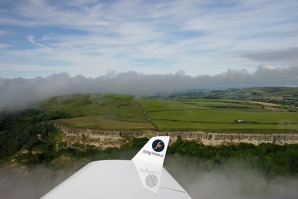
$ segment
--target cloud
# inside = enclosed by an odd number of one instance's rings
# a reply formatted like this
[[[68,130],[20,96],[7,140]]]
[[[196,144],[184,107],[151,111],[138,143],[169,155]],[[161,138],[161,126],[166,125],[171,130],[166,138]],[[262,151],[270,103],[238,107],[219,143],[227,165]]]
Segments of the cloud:
[[[193,199],[210,199],[208,198],[217,199],[249,199],[253,198],[258,199],[293,199],[297,197],[298,192],[296,187],[298,186],[298,179],[296,178],[276,176],[269,178],[263,171],[251,168],[248,163],[230,160],[227,161],[219,167],[208,165],[208,163],[203,160],[199,161],[195,159],[185,157],[178,155],[174,155],[167,158],[165,167],[187,191]]]
[[[2,30],[0,30],[0,37],[2,35],[6,35],[8,33]]]
[[[193,158],[185,157],[178,155],[168,155],[165,162],[165,167],[169,172],[186,190],[193,199],[252,199],[296,199],[298,193],[297,189],[298,181],[297,177],[285,177],[277,176],[269,178],[265,173],[257,169],[253,169],[247,164],[230,160],[219,167],[212,166],[203,160],[199,161]],[[64,168],[58,171],[53,171],[42,165],[36,167],[32,167],[29,171],[24,171],[24,168],[12,168],[0,170],[0,198],[16,198],[31,199],[39,198],[59,184],[84,165],[82,162],[80,162],[71,167]],[[128,159],[123,157],[119,159]]]
[[[21,70],[10,73],[9,77],[18,77],[30,70],[30,65],[38,65],[42,68],[46,67],[49,71],[41,70],[36,71],[37,75],[46,76],[55,73],[67,72],[72,75],[79,74],[95,77],[104,74],[108,69],[123,72],[130,70],[148,74],[156,73],[163,74],[174,73],[182,68],[187,74],[198,75],[207,74],[212,75],[225,72],[227,68],[236,69],[246,68],[251,71],[251,64],[261,64],[267,60],[288,66],[290,53],[282,53],[283,49],[295,49],[298,41],[297,35],[297,3],[293,1],[221,1],[162,1],[79,1],[81,0],[55,2],[46,0],[38,1],[29,0],[10,3],[1,10],[0,24],[5,26],[10,34],[3,35],[4,43],[11,45],[10,51],[0,49],[1,68],[8,64],[12,68],[18,68],[18,65],[27,65]],[[257,52],[280,52],[279,56],[263,54],[261,58]],[[293,62],[289,65],[294,65],[298,62],[291,55]],[[44,47],[50,48],[51,50],[42,49]],[[35,45],[28,45],[28,41]],[[55,60],[55,64],[48,65]]]
[[[70,168],[66,168],[57,172],[51,171],[44,165],[35,166],[30,168],[30,170],[24,167],[21,168],[17,166],[12,167],[8,168],[0,168],[0,183],[1,184],[0,191],[0,198],[14,198],[33,199],[37,199],[43,196],[47,192],[55,187],[81,167],[82,167],[82,163],[77,163]]]
[[[5,44],[0,43],[0,49],[9,48],[10,46],[11,45]]]
[[[268,81],[285,80],[283,81],[292,80],[297,81],[298,75],[298,67],[291,67],[287,69],[287,68],[280,66],[274,66],[266,64],[267,65],[261,65],[258,69],[255,74],[259,79],[265,79]]]
[[[251,59],[251,60],[259,62],[279,63],[286,63],[297,64],[298,62],[298,48],[294,48],[292,49],[288,49],[282,50],[276,51],[278,50],[272,51],[263,51],[259,52],[247,53],[240,55],[244,58]]]
[[[182,70],[174,74],[154,74],[148,75],[132,71],[122,73],[110,72],[106,75],[93,78],[89,78],[79,75],[72,77],[64,73],[58,74],[54,74],[45,78],[40,77],[31,79],[19,78],[12,79],[0,78],[0,110],[13,110],[27,107],[29,105],[54,96],[65,95],[77,93],[112,93],[127,94],[143,96],[148,96],[160,93],[166,93],[181,92],[189,90],[210,89],[240,88],[245,87],[268,86],[298,86],[298,67],[274,67],[270,65],[261,65],[253,74],[244,69],[240,70],[234,70],[230,69],[221,74],[212,76],[208,75],[203,75],[194,77],[186,75]]]
[[[40,43],[36,42],[35,37],[32,35],[28,35],[27,37],[28,41],[37,46],[42,48],[49,49],[48,47]]]

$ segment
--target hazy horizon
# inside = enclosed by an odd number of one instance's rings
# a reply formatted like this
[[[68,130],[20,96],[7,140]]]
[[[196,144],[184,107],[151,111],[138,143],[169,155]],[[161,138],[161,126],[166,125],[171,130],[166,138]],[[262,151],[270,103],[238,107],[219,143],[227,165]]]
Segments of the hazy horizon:
[[[229,69],[224,73],[212,76],[208,75],[194,76],[186,75],[182,70],[174,74],[158,74],[148,75],[132,71],[121,73],[114,72],[101,76],[93,78],[80,75],[72,77],[66,73],[54,74],[48,77],[24,78],[0,78],[0,111],[5,110],[16,110],[24,108],[27,106],[55,96],[66,95],[80,93],[110,93],[125,94],[139,96],[148,96],[160,93],[164,93],[185,92],[191,90],[221,89],[232,88],[263,87],[298,87],[298,68],[293,67],[289,68],[269,68],[265,66],[261,66],[255,72],[250,73],[244,69],[240,70],[233,70]]]
[[[188,90],[238,88],[266,86],[298,86],[298,2],[289,0],[232,1],[228,0],[218,1],[196,1],[192,0],[154,1],[116,0],[115,1],[89,0],[52,1],[47,0],[22,0],[18,1],[0,1],[0,111],[6,109],[18,109],[47,98],[63,94],[105,92],[136,95],[152,95],[165,92],[182,92]]]

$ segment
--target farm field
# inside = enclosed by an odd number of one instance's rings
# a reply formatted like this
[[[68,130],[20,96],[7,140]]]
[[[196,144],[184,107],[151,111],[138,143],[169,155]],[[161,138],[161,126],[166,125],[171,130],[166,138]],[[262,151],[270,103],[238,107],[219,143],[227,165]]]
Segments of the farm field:
[[[146,130],[169,131],[177,131],[181,130],[186,131],[194,130],[210,132],[257,133],[298,133],[298,112],[289,111],[280,104],[268,103],[253,101],[222,99],[186,98],[174,100],[170,100],[151,98],[136,98],[133,96],[109,94],[102,94],[86,95],[79,94],[70,96],[56,97],[42,103],[40,107],[53,117],[51,118],[60,123],[73,128],[82,128],[112,130]]]
[[[101,129],[106,130],[126,130],[153,129],[155,128],[148,120],[147,116],[145,116],[143,110],[138,102],[134,98],[133,96],[119,95],[109,94],[103,95],[97,94],[99,95],[74,95],[70,96],[56,97],[44,102],[40,105],[48,114],[53,115],[57,122],[75,128]]]
[[[267,110],[265,104],[238,100],[222,100],[218,99],[214,100],[206,99],[186,99],[175,101],[169,101],[166,104],[164,100],[155,99],[146,99],[140,101],[150,119],[152,120],[159,130],[200,130],[214,132],[254,133],[296,133],[298,128],[298,112],[279,111]],[[280,106],[278,105],[268,104],[268,106]]]
[[[110,119],[98,116],[85,116],[81,117],[66,119],[62,119],[58,122],[69,127],[74,128],[85,128],[90,129],[109,130],[126,130],[151,129],[155,129],[155,128],[151,123],[147,122],[139,122],[130,120]]]
[[[100,95],[102,94],[86,95],[79,94],[75,95],[58,97],[51,98],[50,100],[43,102],[40,106],[48,112],[60,112],[66,114],[70,117],[79,117],[89,115],[110,115],[125,118],[134,118],[141,121],[146,121],[146,117],[144,115],[139,103],[135,100],[133,96],[122,95],[110,94]]]

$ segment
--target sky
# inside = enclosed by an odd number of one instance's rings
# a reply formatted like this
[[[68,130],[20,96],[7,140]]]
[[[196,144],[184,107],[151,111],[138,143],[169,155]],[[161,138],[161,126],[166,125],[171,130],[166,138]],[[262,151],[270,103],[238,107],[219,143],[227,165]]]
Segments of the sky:
[[[132,0],[0,0],[0,111],[25,108],[29,105],[54,96],[78,93],[116,93],[143,96],[149,96],[159,93],[181,92],[195,90],[274,86],[298,87],[298,0],[182,0],[152,0],[148,1]]]
[[[298,0],[223,0],[219,1],[211,0],[186,0],[180,1],[152,0],[148,1],[136,0],[70,0],[66,1],[54,0],[0,0],[0,78],[24,78],[47,77],[53,74],[65,73],[73,77],[77,75],[95,78],[101,76],[109,76],[131,71],[146,75],[183,73],[188,76],[195,77],[205,75],[213,76],[227,73],[229,71],[244,71],[253,75],[259,68],[287,70],[298,66]]]

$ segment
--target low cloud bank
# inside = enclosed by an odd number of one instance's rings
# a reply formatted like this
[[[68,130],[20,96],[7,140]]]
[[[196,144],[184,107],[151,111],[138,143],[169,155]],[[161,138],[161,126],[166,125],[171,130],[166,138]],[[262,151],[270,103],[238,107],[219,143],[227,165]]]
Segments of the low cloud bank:
[[[187,191],[193,199],[269,199],[296,199],[298,194],[298,178],[290,177],[273,177],[269,178],[264,172],[250,168],[247,164],[234,161],[230,161],[219,167],[208,167],[206,161],[198,161],[192,158],[187,157],[183,157],[179,155],[171,155],[167,157],[165,167],[171,174]],[[52,171],[42,166],[37,167],[24,174],[22,169],[17,170],[5,169],[0,170],[0,198],[12,198],[35,199],[39,198],[63,181],[83,165],[81,163],[71,168],[66,168],[60,171]]]
[[[241,162],[234,160],[230,160],[219,166],[211,166],[205,161],[196,160],[188,157],[178,155],[168,156],[166,167],[165,167],[186,190],[193,199],[270,199],[293,199],[297,198],[298,192],[297,188],[298,186],[298,178],[277,176],[273,177],[267,176],[265,172],[257,169],[253,169],[247,162]]]
[[[11,199],[21,198],[24,199],[37,199],[39,198],[59,184],[67,178],[77,170],[77,166],[75,167],[66,169],[62,171],[56,171],[56,172],[48,170],[46,167],[41,166],[33,168],[29,171],[25,171],[24,168],[8,168],[0,170],[0,198]]]
[[[289,63],[293,64],[298,63],[298,55],[297,57],[298,52],[298,48],[292,48],[288,49],[272,51],[260,51],[248,53],[246,53],[239,56],[241,57],[255,61],[261,62],[272,63],[272,62],[277,63]]]
[[[194,77],[186,75],[182,72],[177,72],[176,74],[154,75],[149,75],[133,72],[128,72],[116,74],[112,73],[94,78],[87,78],[83,76],[79,76],[71,77],[66,74],[55,74],[45,78],[40,77],[31,79],[17,78],[14,79],[0,78],[0,111],[7,110],[15,110],[24,108],[29,105],[54,96],[64,95],[78,93],[96,93],[100,92],[126,94],[145,96],[152,95],[158,93],[164,93],[179,92],[194,89],[214,89],[237,88],[263,86],[298,86],[298,67],[291,67],[287,68],[268,65],[261,65],[254,73],[250,73],[245,70],[228,70],[224,73],[212,76],[208,75],[203,75]]]

